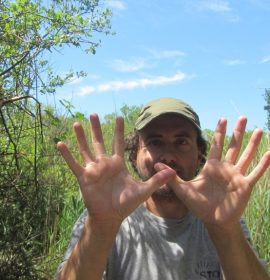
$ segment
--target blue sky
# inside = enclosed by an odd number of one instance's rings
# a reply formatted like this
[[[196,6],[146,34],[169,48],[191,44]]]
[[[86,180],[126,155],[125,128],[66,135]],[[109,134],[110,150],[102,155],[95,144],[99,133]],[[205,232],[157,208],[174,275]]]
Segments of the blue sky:
[[[92,112],[98,113],[101,117],[108,113],[119,112],[123,105],[140,105],[155,98],[168,96],[182,99],[189,103],[199,114],[203,128],[214,129],[219,118],[225,116],[228,120],[228,132],[231,131],[238,116],[243,115],[248,117],[248,129],[259,127],[266,128],[266,116],[264,94],[264,88],[270,88],[270,0],[239,0],[235,1],[217,0],[119,0],[104,2],[107,6],[113,10],[112,28],[117,35],[102,37],[102,44],[95,55],[88,56],[77,50],[65,50],[54,58],[53,66],[60,72],[71,67],[75,70],[85,70],[89,75],[83,79],[77,79],[57,91],[55,99],[65,99],[70,100],[77,110],[88,116]]]

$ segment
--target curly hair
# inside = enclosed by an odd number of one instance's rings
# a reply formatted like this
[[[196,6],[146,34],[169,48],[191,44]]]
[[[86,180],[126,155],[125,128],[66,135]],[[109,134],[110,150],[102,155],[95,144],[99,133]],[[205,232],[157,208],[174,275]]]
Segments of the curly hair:
[[[126,137],[125,142],[125,150],[128,154],[128,158],[135,172],[138,174],[138,171],[134,161],[137,155],[139,144],[139,133],[136,129]],[[201,160],[200,165],[197,171],[197,174],[206,161],[208,148],[209,144],[208,142],[203,136],[201,131],[198,131],[197,141],[197,145],[201,152]]]

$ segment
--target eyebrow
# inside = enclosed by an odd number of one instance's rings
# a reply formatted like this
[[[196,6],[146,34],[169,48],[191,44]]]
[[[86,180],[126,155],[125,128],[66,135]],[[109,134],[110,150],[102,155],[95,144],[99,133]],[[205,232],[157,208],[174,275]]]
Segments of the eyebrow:
[[[174,134],[174,138],[183,137],[191,138],[191,134],[186,131],[184,131],[182,132],[175,135]],[[164,137],[160,134],[156,133],[152,133],[148,135],[147,135],[145,139],[146,140],[148,140],[152,138],[162,138]]]
[[[145,139],[147,140],[151,138],[162,138],[162,135],[160,134],[153,134],[155,133],[147,135]]]

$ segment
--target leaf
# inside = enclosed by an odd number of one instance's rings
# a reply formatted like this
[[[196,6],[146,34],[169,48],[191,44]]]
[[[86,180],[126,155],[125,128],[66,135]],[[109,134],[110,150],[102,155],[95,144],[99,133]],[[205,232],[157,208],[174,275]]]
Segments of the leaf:
[[[80,121],[84,121],[86,119],[84,114],[80,112],[76,112],[74,116],[74,117]]]

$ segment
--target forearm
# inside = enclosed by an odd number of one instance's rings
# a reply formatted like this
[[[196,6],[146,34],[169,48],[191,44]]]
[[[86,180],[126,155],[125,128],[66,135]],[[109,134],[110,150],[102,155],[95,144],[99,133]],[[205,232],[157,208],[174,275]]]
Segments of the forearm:
[[[270,279],[266,271],[262,265],[248,242],[245,237],[241,227],[240,223],[230,230],[226,230],[211,226],[212,227],[208,227],[208,231],[213,242],[216,248],[221,264],[225,277],[225,279],[232,280],[268,280]]]
[[[77,279],[84,280],[84,279],[91,280],[100,280],[106,267],[107,259],[113,244],[120,225],[121,224],[110,223],[112,224],[97,224],[88,217],[85,222],[85,226],[80,239],[74,249],[72,253],[59,275],[57,280],[73,280]]]

